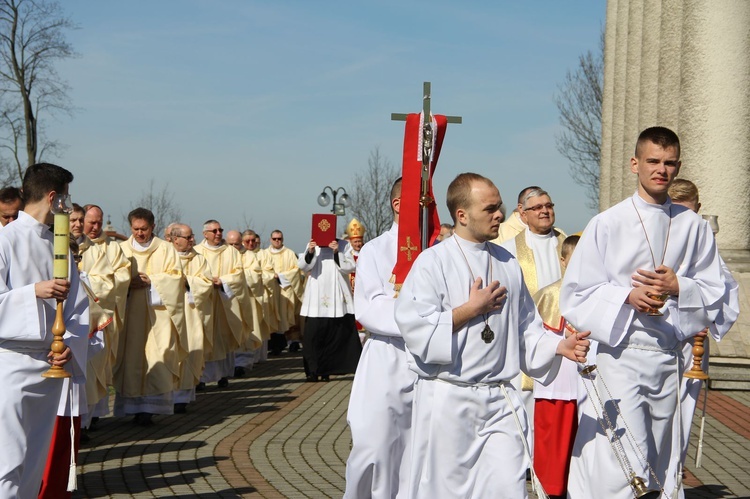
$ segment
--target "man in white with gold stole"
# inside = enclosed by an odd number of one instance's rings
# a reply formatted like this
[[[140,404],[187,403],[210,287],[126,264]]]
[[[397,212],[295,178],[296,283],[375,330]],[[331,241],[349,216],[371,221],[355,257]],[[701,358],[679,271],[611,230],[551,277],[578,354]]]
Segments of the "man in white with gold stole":
[[[180,364],[187,355],[187,338],[184,319],[184,299],[185,281],[179,256],[171,245],[154,235],[154,215],[149,209],[137,208],[128,213],[132,236],[121,244],[122,251],[131,262],[131,281],[127,304],[124,327],[119,336],[118,354],[113,374],[116,393],[114,411],[116,417],[134,413],[136,423],[144,425],[152,424],[152,414],[173,414],[173,392],[180,376]]]
[[[3,454],[0,460],[0,497],[36,497],[39,492],[56,416],[60,410],[77,417],[86,407],[79,407],[78,390],[84,390],[89,324],[88,301],[72,259],[69,263],[69,280],[53,279],[53,234],[48,225],[52,221],[51,206],[57,194],[66,194],[74,175],[59,166],[42,163],[28,167],[24,177],[23,189],[27,204],[16,220],[4,227],[0,235],[0,372],[4,385],[0,393],[0,420],[3,426],[0,436],[0,448]],[[64,300],[63,311],[66,327],[64,338],[66,349],[60,354],[51,355],[52,329],[57,299]],[[65,368],[73,377],[66,379],[48,379],[41,376],[50,366],[50,362]]]
[[[174,394],[174,413],[185,413],[187,405],[195,400],[195,387],[199,383],[204,367],[204,343],[206,337],[211,337],[213,333],[212,311],[214,290],[212,277],[206,259],[193,250],[195,239],[191,226],[174,222],[170,234],[170,239],[179,256],[186,281],[184,296],[185,324],[187,333],[188,356],[180,364],[180,379]]]
[[[114,301],[113,320],[104,331],[104,346],[106,358],[105,370],[107,386],[113,385],[112,371],[117,358],[118,337],[124,326],[125,310],[131,278],[131,264],[129,259],[125,257],[118,241],[111,238],[103,231],[103,211],[98,205],[88,204],[84,207],[83,233],[87,236],[90,243],[95,245],[104,251],[114,272],[114,286],[111,296]],[[88,420],[105,416],[109,414],[109,395],[107,394],[94,405],[86,416]],[[87,251],[83,247],[81,251]]]
[[[712,233],[700,217],[685,207],[673,204],[666,193],[680,168],[680,146],[678,136],[666,127],[651,127],[640,134],[630,166],[639,183],[634,195],[593,218],[584,231],[564,277],[560,300],[561,312],[577,330],[591,330],[591,338],[598,341],[596,391],[601,402],[590,396],[599,421],[585,415],[581,418],[574,448],[568,487],[570,498],[633,498],[636,477],[643,480],[646,488],[670,497],[681,491],[681,465],[673,457],[681,452],[680,443],[673,438],[674,426],[679,426],[677,401],[682,369],[680,363],[682,342],[710,325],[720,312],[725,289],[717,247]],[[611,441],[610,426],[620,438]],[[602,418],[602,404],[606,412],[607,418]]]
[[[209,265],[215,290],[212,312],[213,320],[213,342],[205,353],[206,362],[203,375],[201,379],[201,383],[218,382],[219,387],[228,387],[228,378],[234,375],[234,354],[249,336],[260,346],[260,337],[252,329],[252,312],[250,298],[245,278],[241,254],[234,248],[223,242],[223,229],[217,220],[207,220],[203,226],[204,240],[193,249],[205,257]]]
[[[524,449],[528,424],[523,405],[509,381],[522,369],[535,378],[546,381],[555,376],[560,363],[559,354],[582,361],[589,344],[583,333],[565,339],[546,333],[523,279],[519,265],[506,250],[489,242],[496,237],[501,217],[501,196],[491,180],[472,173],[464,173],[455,178],[448,188],[447,204],[455,225],[454,237],[422,251],[406,279],[395,304],[395,318],[411,356],[410,366],[418,375],[414,393],[410,482],[408,498],[456,497],[526,497],[525,474],[528,464]]]

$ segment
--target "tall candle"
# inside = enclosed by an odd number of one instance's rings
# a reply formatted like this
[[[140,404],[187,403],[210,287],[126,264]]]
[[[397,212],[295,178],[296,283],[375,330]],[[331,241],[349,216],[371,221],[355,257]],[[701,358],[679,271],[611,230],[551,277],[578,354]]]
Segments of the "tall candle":
[[[69,213],[56,213],[54,216],[54,252],[53,277],[59,279],[68,279],[69,275],[69,269],[68,256],[70,252],[70,248],[69,233],[70,229],[69,224]]]

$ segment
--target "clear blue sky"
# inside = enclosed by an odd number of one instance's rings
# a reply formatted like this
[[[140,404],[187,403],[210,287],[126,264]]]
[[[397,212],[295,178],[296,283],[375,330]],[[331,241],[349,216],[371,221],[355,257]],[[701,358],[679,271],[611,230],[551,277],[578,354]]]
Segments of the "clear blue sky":
[[[68,146],[59,162],[77,175],[71,190],[75,201],[99,203],[123,232],[122,217],[153,179],[158,187],[168,184],[184,216],[197,233],[203,220],[216,217],[226,229],[243,227],[250,219],[266,243],[271,229],[282,228],[288,246],[300,252],[309,238],[311,213],[326,211],[315,202],[324,185],[348,187],[357,171],[366,169],[369,152],[378,145],[383,155],[400,166],[403,123],[390,121],[390,113],[420,111],[422,81],[432,81],[433,112],[463,116],[464,124],[449,127],[434,182],[442,219],[449,220],[443,201],[447,184],[461,171],[474,171],[493,178],[507,204],[513,205],[521,187],[538,183],[551,193],[557,209],[558,225],[569,232],[581,230],[593,213],[586,209],[584,191],[569,177],[567,161],[555,150],[554,137],[560,126],[552,95],[568,69],[575,67],[579,54],[596,48],[605,13],[605,1],[459,2],[445,0],[358,2],[178,0],[111,2],[65,0],[61,5],[80,28],[68,36],[80,56],[57,67],[69,84],[76,115],[47,123],[48,133]]]

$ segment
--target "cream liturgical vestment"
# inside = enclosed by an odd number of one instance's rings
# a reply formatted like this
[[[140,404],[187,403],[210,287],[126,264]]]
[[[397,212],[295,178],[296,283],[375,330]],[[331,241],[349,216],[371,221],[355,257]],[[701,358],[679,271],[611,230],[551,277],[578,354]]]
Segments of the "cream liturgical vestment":
[[[491,242],[497,244],[501,244],[515,237],[520,233],[524,231],[527,227],[521,220],[517,211],[513,211],[504,222],[500,224],[498,235],[498,237]]]
[[[347,416],[352,435],[353,445],[347,461],[345,498],[350,499],[369,497],[379,498],[406,497],[409,476],[411,423],[413,392],[416,373],[409,368],[404,342],[394,318],[396,292],[390,280],[396,262],[398,225],[394,224],[389,231],[365,244],[359,254],[356,267],[357,273],[354,300],[356,318],[371,335],[364,345],[352,386]]]
[[[114,305],[112,321],[103,332],[104,340],[104,353],[106,360],[105,369],[107,385],[112,387],[113,383],[112,371],[116,361],[119,334],[122,330],[125,316],[125,309],[131,276],[131,266],[130,261],[123,253],[119,243],[102,232],[99,238],[88,239],[87,244],[91,243],[104,250],[114,272],[114,287],[112,294]],[[91,409],[87,417],[102,417],[109,414],[109,396],[106,395],[96,404]],[[83,246],[80,251],[87,251]]]
[[[291,249],[283,247],[279,250],[269,247],[264,250],[267,261],[279,278],[278,286],[272,285],[272,299],[279,322],[277,332],[286,332],[296,324],[304,292],[304,287],[301,273],[298,267],[298,255]]]
[[[650,489],[663,489],[668,498],[681,486],[679,460],[672,457],[681,454],[681,444],[673,436],[679,429],[677,400],[682,369],[682,342],[713,323],[720,316],[725,290],[720,261],[713,235],[697,214],[668,200],[664,205],[649,204],[636,194],[593,218],[586,228],[564,276],[560,300],[561,313],[578,330],[591,330],[591,339],[598,341],[596,388],[611,420],[617,425],[616,432],[621,435],[627,422],[629,436],[638,444],[635,450],[622,438],[626,456],[616,455],[599,421],[584,413],[581,418],[573,452],[568,490],[571,498],[628,498],[633,496],[627,475],[632,471],[644,480]],[[662,263],[675,271],[679,285],[679,295],[669,297],[662,311],[663,316],[650,316],[625,303],[632,289],[632,276],[638,268],[652,271]],[[595,409],[601,414],[600,404]]]
[[[179,254],[186,281],[184,297],[185,324],[187,332],[187,340],[188,356],[180,363],[180,377],[174,399],[175,403],[188,403],[194,400],[195,394],[195,386],[199,383],[204,367],[204,348],[205,338],[213,337],[213,318],[212,314],[214,291],[210,270],[204,257],[191,249],[187,252]]]
[[[253,251],[260,266],[261,270],[261,279],[265,290],[264,294],[263,315],[263,319],[267,326],[270,333],[280,331],[278,310],[275,301],[275,293],[278,293],[279,285],[275,277],[275,272],[271,260],[269,259],[265,250],[259,248]]]
[[[101,348],[97,348],[96,354],[90,350],[87,368],[86,391],[88,405],[91,411],[103,399],[107,398],[108,388],[111,383],[111,372],[112,366],[109,345],[117,340],[113,319],[116,303],[115,272],[105,252],[105,247],[94,244],[84,235],[84,241],[78,245],[81,258],[79,265],[80,270],[90,288],[92,297],[97,305],[91,307],[92,311],[97,307],[101,309],[96,313],[100,317],[95,320],[92,313],[92,332],[101,337]]]
[[[526,497],[525,473],[529,463],[523,448],[528,422],[520,398],[509,382],[521,370],[545,383],[556,375],[561,358],[555,354],[560,338],[545,332],[516,260],[504,249],[491,243],[473,243],[455,235],[451,238],[422,252],[415,262],[403,285],[395,304],[395,318],[411,356],[410,366],[418,375],[414,393],[410,481],[408,498],[455,497]],[[473,319],[453,333],[453,309],[467,302],[474,278],[481,278],[483,283],[498,281],[507,288],[507,299],[501,310]],[[493,331],[491,340],[484,333],[487,327]]]
[[[253,301],[253,330],[257,332],[264,341],[270,338],[271,329],[266,317],[270,316],[269,309],[269,296],[264,284],[262,263],[257,253],[252,251],[244,251],[242,254],[245,278],[250,295]]]
[[[42,374],[51,366],[46,362],[52,340],[51,328],[55,318],[56,301],[37,299],[34,284],[53,278],[53,235],[48,226],[39,222],[21,210],[18,218],[0,231],[0,372],[4,385],[0,392],[0,420],[3,426],[0,436],[0,497],[36,497],[39,492],[56,415],[60,413],[79,415],[87,409],[80,405],[79,393],[84,392],[89,326],[88,299],[80,282],[77,270],[70,257],[69,278],[71,285],[63,310],[66,327],[64,343],[71,349],[72,357],[65,368],[73,377],[64,380],[43,378]]]
[[[132,236],[121,244],[122,251],[131,262],[131,274],[133,279],[138,279],[138,271],[147,274],[151,282],[150,288],[130,288],[126,308],[126,316],[123,330],[119,336],[118,356],[113,375],[116,392],[115,415],[146,413],[157,414],[173,414],[172,394],[177,385],[180,372],[180,363],[187,355],[187,337],[184,318],[184,301],[185,281],[179,257],[172,245],[154,236],[147,247],[135,247]]]
[[[206,367],[202,381],[211,382],[233,375],[234,367],[234,354],[245,342],[249,337],[256,346],[260,346],[260,335],[252,330],[252,307],[251,300],[245,279],[241,253],[233,247],[225,244],[217,247],[210,246],[205,240],[193,249],[205,257],[212,275],[221,279],[223,285],[214,292],[212,312],[213,320],[213,343],[205,349]],[[221,362],[221,367],[217,370],[208,365],[212,362]]]

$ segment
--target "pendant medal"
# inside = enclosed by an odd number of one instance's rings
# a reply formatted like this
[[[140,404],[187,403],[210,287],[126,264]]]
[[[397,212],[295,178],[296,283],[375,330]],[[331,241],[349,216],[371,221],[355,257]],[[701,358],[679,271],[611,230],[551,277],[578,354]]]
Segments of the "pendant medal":
[[[487,323],[481,334],[481,337],[484,342],[488,344],[492,342],[494,338],[494,333],[491,329]]]

